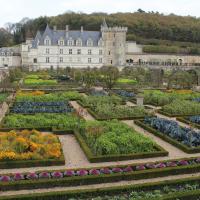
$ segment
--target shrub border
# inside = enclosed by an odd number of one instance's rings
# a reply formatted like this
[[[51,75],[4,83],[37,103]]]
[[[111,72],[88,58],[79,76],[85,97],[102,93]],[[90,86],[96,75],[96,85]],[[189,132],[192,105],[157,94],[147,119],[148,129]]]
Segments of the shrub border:
[[[117,181],[132,180],[136,180],[154,178],[163,177],[171,175],[188,174],[193,173],[200,172],[200,164],[196,164],[194,165],[190,165],[174,167],[162,168],[135,171],[124,173],[117,173],[105,175],[104,174],[100,175],[76,176],[63,178],[61,179],[50,179],[24,180],[12,182],[8,182],[0,183],[1,189],[1,191],[18,190],[29,189],[50,188],[62,186],[63,187],[69,186],[88,185],[93,184],[108,183],[112,183]]]
[[[0,200],[12,199],[16,199],[27,200],[27,199],[32,200],[39,200],[39,199],[43,200],[43,198],[46,200],[52,200],[52,198],[56,200],[64,196],[68,198],[81,197],[86,195],[89,196],[93,195],[97,196],[104,195],[112,195],[117,193],[125,192],[133,190],[138,191],[143,190],[141,191],[146,191],[154,189],[158,189],[163,186],[168,185],[175,185],[180,184],[189,183],[200,180],[200,177],[190,177],[192,178],[188,178],[173,180],[162,181],[150,183],[146,183],[133,185],[119,186],[114,186],[106,188],[90,189],[82,189],[78,190],[78,189],[67,191],[49,192],[32,194],[18,195],[8,196],[4,196],[0,197]],[[175,198],[186,200],[185,197],[199,197],[200,195],[200,190],[198,189],[199,190],[195,190],[183,192],[178,192],[171,194],[164,195],[162,199],[169,199],[173,200]],[[151,200],[153,198],[151,198],[146,199],[146,198],[142,200]]]
[[[199,129],[200,129],[200,125],[196,123],[190,121],[183,117],[178,117],[177,120],[187,124],[190,125],[191,124],[195,127]]]
[[[136,153],[130,154],[125,154],[109,155],[95,156],[92,152],[89,147],[86,143],[84,139],[78,131],[75,131],[74,134],[81,148],[84,152],[87,158],[91,163],[106,162],[118,161],[127,160],[138,159],[149,158],[165,156],[168,156],[168,152],[165,150],[160,146],[156,144],[155,146],[156,150],[159,150],[156,152]]]
[[[144,116],[138,117],[137,116],[133,117],[108,117],[106,118],[98,116],[91,108],[87,108],[87,110],[89,113],[90,114],[97,120],[101,121],[110,120],[116,119],[119,120],[128,120],[141,119],[145,119],[143,118],[147,115],[145,113]]]
[[[151,127],[144,123],[143,122],[142,120],[137,120],[136,119],[135,124],[141,127],[150,132],[156,136],[159,137],[165,141],[171,144],[187,153],[191,154],[196,153],[200,153],[200,147],[194,148],[190,148],[183,144],[182,144],[166,135],[165,135],[161,132]]]
[[[199,114],[188,114],[190,115],[184,114],[186,115],[180,114],[172,114],[168,112],[164,111],[161,109],[157,111],[159,112],[157,113],[163,114],[161,115],[165,115],[169,117],[184,117],[197,115]]]

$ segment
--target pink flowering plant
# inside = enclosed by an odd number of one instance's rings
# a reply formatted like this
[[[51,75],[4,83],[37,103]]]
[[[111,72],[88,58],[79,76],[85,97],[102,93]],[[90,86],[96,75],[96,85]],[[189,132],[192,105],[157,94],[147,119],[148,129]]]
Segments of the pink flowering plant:
[[[136,171],[141,171],[153,169],[158,169],[175,167],[193,165],[199,165],[200,163],[200,158],[195,158],[191,159],[185,160],[170,161],[166,161],[154,163],[149,163],[130,166],[112,167],[99,168],[85,169],[75,170],[55,171],[48,172],[48,171],[41,172],[21,173],[15,173],[7,175],[0,175],[0,182],[9,182],[14,181],[29,180],[50,179],[58,179],[67,178],[75,176],[89,176],[108,175],[120,173],[121,174],[126,173],[130,173]]]

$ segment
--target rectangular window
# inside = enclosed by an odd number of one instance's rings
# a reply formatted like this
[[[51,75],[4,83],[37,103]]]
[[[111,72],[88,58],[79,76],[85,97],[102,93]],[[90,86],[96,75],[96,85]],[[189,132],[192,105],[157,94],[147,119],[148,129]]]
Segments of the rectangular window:
[[[108,54],[111,55],[111,51],[109,51]]]
[[[63,63],[63,57],[60,57],[60,63]]]
[[[92,50],[90,48],[88,51],[88,55],[91,55],[92,54]]]
[[[72,54],[72,49],[69,49],[69,54]]]
[[[99,58],[99,63],[102,63],[102,58]]]
[[[50,51],[48,47],[46,50],[46,54],[49,54]]]
[[[88,58],[88,63],[91,63],[92,61],[92,59],[90,58]]]
[[[103,51],[101,50],[99,50],[99,55],[102,55],[103,53]]]
[[[63,49],[60,49],[60,54],[63,54]]]
[[[46,63],[49,63],[50,61],[49,57],[46,57]]]
[[[81,54],[81,49],[77,49],[77,54],[81,55],[79,54]]]

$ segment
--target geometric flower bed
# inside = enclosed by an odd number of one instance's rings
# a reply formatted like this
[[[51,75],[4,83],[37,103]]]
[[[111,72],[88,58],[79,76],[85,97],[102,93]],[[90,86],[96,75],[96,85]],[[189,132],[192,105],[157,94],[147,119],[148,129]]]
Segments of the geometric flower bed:
[[[175,100],[191,100],[195,98],[200,97],[200,94],[196,92],[180,90],[170,92],[165,92],[158,90],[145,90],[144,93],[144,100],[145,104],[149,104],[157,106],[163,106],[171,103]]]
[[[72,107],[69,103],[62,102],[55,101],[57,102],[31,102],[25,101],[27,102],[18,102],[14,103],[14,106],[10,108],[10,112],[13,113],[31,114],[38,113],[64,113],[73,112],[73,108]]]
[[[111,121],[91,121],[86,123],[85,128],[80,133],[75,133],[76,137],[88,158],[91,162],[100,162],[107,161],[120,160],[140,158],[161,156],[165,156],[169,154],[149,138],[137,132],[131,128],[127,125],[116,120]]]
[[[1,132],[0,135],[0,167],[2,161],[6,161],[9,165],[9,162],[16,161],[22,161],[27,160],[27,161],[31,160],[32,161],[36,160],[37,162],[45,160],[59,160],[63,159],[62,148],[59,140],[57,136],[53,134],[45,134],[35,130],[30,131],[26,130],[25,130],[18,132],[19,131]],[[18,167],[20,166],[15,166]]]
[[[2,123],[2,128],[6,128],[15,129],[15,128],[20,129],[43,129],[47,128],[47,130],[53,128],[65,130],[72,130],[76,127],[77,127],[78,118],[77,117],[72,115],[73,114],[61,114],[45,113],[41,113],[43,114],[38,113],[38,114],[31,115],[15,114],[10,114],[5,116]]]
[[[182,122],[197,128],[200,129],[200,116],[198,115],[194,115],[196,116],[184,117],[179,117],[176,119]]]
[[[196,102],[184,100],[176,100],[171,103],[167,105],[166,105],[162,108],[161,113],[163,112],[165,114],[169,116],[183,116],[192,115],[196,115],[200,114],[200,104]]]
[[[176,122],[172,120],[169,120],[161,118],[151,117],[153,118],[145,118],[143,121],[141,120],[136,121],[135,123],[140,126],[149,131],[157,136],[161,137],[163,139],[179,148],[188,153],[193,153],[200,152],[200,136],[199,132],[196,131],[189,128],[182,127]]]
[[[59,92],[45,93],[42,91],[26,92],[18,91],[16,97],[16,101],[19,102],[24,102],[28,101],[35,102],[57,102],[62,101],[66,102],[70,100],[74,100],[81,99],[82,97],[82,95],[76,91]]]
[[[80,103],[85,107],[89,107],[88,108],[89,113],[99,120],[116,119],[127,119],[138,118],[142,118],[148,114],[143,107],[130,107],[122,105],[122,99],[118,97],[114,96],[100,96],[98,97],[92,96],[82,98]]]
[[[26,173],[16,173],[0,175],[0,182],[1,190],[11,190],[14,188],[17,190],[24,188],[24,189],[39,188],[46,188],[64,185],[75,185],[95,183],[101,183],[105,181],[112,182],[123,179],[135,180],[147,177],[158,177],[165,176],[167,172],[168,175],[179,174],[184,172],[187,173],[187,169],[190,172],[195,171],[199,171],[200,162],[200,158],[189,158],[191,159],[178,160],[149,163],[130,165],[119,166],[107,167],[96,168],[82,169],[58,170],[52,171],[45,171]]]
[[[120,97],[125,98],[132,98],[136,96],[137,95],[133,92],[131,92],[124,90],[114,90],[113,92],[120,96]]]

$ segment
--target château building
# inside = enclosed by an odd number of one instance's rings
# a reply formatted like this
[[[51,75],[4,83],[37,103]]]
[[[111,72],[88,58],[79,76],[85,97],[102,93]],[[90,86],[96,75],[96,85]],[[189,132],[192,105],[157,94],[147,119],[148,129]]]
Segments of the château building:
[[[74,67],[78,68],[89,67],[100,67],[104,65],[110,65],[118,67],[131,66],[148,66],[165,67],[178,66],[187,67],[200,66],[200,56],[196,55],[176,54],[165,54],[161,53],[153,54],[143,52],[143,45],[139,45],[132,41],[126,41],[126,36],[128,29],[127,27],[109,27],[104,19],[99,31],[90,31],[86,30],[82,27],[78,30],[71,30],[67,24],[64,30],[57,30],[56,26],[52,29],[47,25],[45,30],[42,32],[38,31],[35,38],[27,38],[26,42],[17,47],[3,48],[0,49],[0,67],[9,67],[22,66],[27,67],[31,70],[50,68],[55,69],[59,68]]]
[[[100,31],[85,31],[82,26],[80,30],[70,30],[68,24],[65,30],[57,30],[55,25],[52,30],[47,24],[45,31],[42,33],[38,31],[36,37],[32,40],[27,40],[25,44],[22,44],[22,49],[21,53],[22,61],[22,65],[32,67],[35,69],[48,68],[56,69],[58,67],[81,67],[100,67],[104,65],[124,66],[126,62],[126,39],[127,27],[108,27],[105,20],[101,26]]]

